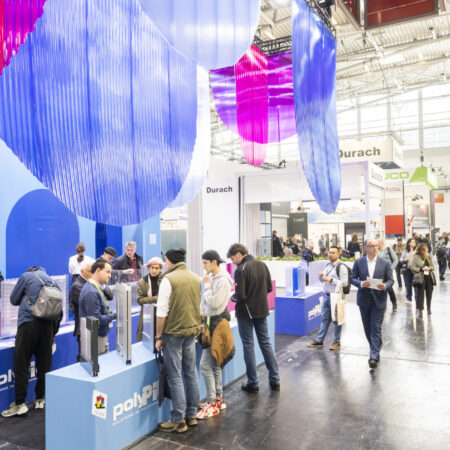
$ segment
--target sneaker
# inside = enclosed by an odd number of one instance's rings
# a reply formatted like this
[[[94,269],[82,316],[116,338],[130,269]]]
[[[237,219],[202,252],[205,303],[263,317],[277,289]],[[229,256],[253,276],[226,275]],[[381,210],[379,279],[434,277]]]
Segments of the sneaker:
[[[183,421],[179,423],[173,423],[173,422],[169,420],[169,421],[161,423],[158,426],[158,430],[165,432],[172,432],[181,433],[185,432],[189,429],[188,428],[185,421]]]
[[[197,419],[201,420],[216,416],[221,413],[219,409],[218,409],[214,403],[207,403],[207,404],[202,410],[197,413]]]
[[[36,399],[35,402],[35,409],[44,409],[45,403],[45,399]]]
[[[187,425],[191,427],[196,426],[198,425],[198,421],[197,418],[193,417],[195,418],[186,418],[186,421]]]
[[[341,347],[340,342],[336,341],[329,347],[329,350],[340,350]]]
[[[26,404],[27,403],[23,403],[18,405],[14,402],[10,404],[10,409],[2,411],[2,416],[5,417],[10,417],[18,415],[19,416],[24,415],[28,413],[28,408]]]
[[[216,397],[216,406],[219,410],[223,410],[227,408],[227,407],[224,401],[222,400],[224,399],[223,396],[221,397]]]
[[[200,404],[199,402],[199,407],[197,408],[202,409],[207,405],[208,405],[208,402],[201,402]]]
[[[312,342],[308,344],[308,347],[321,347],[323,346],[323,342],[319,342],[315,340],[312,341]]]
[[[278,382],[269,382],[269,383],[271,390],[276,391],[280,391],[280,383]]]

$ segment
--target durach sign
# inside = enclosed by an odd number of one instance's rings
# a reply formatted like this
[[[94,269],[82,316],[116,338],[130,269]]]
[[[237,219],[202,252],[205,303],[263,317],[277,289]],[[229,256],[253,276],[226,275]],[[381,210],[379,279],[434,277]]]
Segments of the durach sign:
[[[207,187],[206,189],[206,193],[221,193],[232,192],[233,190],[231,186],[226,186],[228,187]]]
[[[357,150],[339,150],[340,154],[340,158],[360,158],[358,157],[365,158],[375,156],[380,156],[381,154],[381,149],[374,146],[372,149],[368,149],[364,150],[363,149]]]

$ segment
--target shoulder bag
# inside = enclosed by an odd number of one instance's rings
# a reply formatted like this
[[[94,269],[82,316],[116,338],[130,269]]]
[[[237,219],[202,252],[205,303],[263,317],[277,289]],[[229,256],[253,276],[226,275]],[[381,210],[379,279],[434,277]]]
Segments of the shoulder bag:
[[[34,317],[42,319],[53,320],[58,320],[62,312],[63,294],[52,282],[48,287],[35,271],[34,274],[39,280],[43,286],[35,302],[31,303],[30,297],[26,296],[26,300]]]

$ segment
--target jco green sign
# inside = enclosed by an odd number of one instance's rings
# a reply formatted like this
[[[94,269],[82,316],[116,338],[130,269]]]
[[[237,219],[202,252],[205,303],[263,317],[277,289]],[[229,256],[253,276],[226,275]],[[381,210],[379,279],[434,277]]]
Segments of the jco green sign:
[[[408,180],[410,177],[410,173],[407,171],[400,171],[398,172],[387,172],[385,175],[385,181],[389,181]]]

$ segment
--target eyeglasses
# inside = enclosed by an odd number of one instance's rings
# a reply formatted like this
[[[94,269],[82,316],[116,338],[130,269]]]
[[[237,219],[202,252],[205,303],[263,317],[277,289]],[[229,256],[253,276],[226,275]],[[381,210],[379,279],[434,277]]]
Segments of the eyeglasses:
[[[367,245],[368,248],[373,248],[378,247],[378,245]]]

